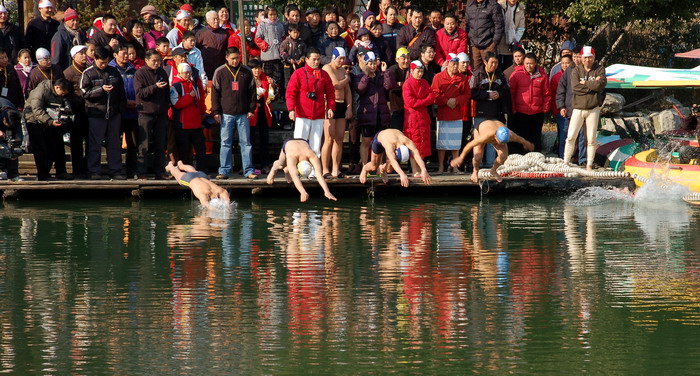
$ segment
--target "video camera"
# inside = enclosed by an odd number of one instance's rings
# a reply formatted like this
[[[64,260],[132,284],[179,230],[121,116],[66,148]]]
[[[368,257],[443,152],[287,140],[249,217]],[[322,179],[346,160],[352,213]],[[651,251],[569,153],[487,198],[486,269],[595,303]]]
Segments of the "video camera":
[[[0,114],[0,130],[4,134],[0,138],[0,159],[16,159],[25,153],[23,146],[22,119],[23,120],[22,114],[15,110],[5,108]]]
[[[75,115],[69,102],[65,101],[60,107],[47,109],[49,116],[53,119],[57,121],[62,125],[66,125],[70,124],[75,121]]]

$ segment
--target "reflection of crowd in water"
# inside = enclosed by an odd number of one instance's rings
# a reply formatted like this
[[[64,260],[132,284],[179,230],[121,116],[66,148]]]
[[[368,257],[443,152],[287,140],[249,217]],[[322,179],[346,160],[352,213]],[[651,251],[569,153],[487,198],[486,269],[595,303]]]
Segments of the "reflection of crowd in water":
[[[561,345],[589,346],[596,313],[610,320],[630,320],[612,310],[603,312],[596,300],[601,293],[647,299],[662,291],[678,293],[680,287],[700,292],[700,286],[691,279],[700,270],[684,261],[684,253],[673,253],[672,230],[651,232],[650,228],[679,228],[674,218],[691,221],[687,212],[664,216],[665,226],[658,226],[659,215],[623,204],[587,207],[534,205],[513,207],[503,204],[461,202],[448,204],[427,203],[395,207],[371,203],[360,207],[322,207],[298,209],[265,208],[254,202],[252,208],[238,208],[230,220],[199,216],[183,221],[182,216],[145,208],[102,210],[92,213],[26,209],[5,210],[0,218],[0,241],[5,245],[0,266],[0,292],[0,303],[14,308],[0,311],[0,364],[6,369],[22,372],[15,354],[30,353],[53,366],[70,356],[74,361],[72,373],[96,364],[89,349],[99,344],[110,356],[103,368],[118,373],[130,373],[129,351],[147,350],[154,355],[139,366],[166,372],[177,364],[196,371],[204,363],[230,364],[235,356],[241,370],[266,369],[275,371],[287,357],[323,364],[337,360],[357,363],[360,373],[369,353],[374,364],[395,361],[393,351],[419,351],[437,342],[445,352],[435,358],[453,362],[466,357],[477,364],[496,370],[525,356],[520,345],[548,325],[540,315],[545,313],[559,319],[564,331]],[[635,222],[651,249],[636,261],[625,246],[641,239]],[[654,292],[649,281],[674,280]],[[467,351],[469,355],[454,356],[455,351]],[[344,356],[333,350],[349,350]]]

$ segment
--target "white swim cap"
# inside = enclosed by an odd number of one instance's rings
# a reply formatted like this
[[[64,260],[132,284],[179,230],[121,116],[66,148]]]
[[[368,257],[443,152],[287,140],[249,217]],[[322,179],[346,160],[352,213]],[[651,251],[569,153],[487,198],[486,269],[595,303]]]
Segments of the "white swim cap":
[[[404,163],[408,161],[410,156],[410,152],[407,146],[405,145],[400,145],[396,150],[396,156],[398,160],[402,163]]]
[[[297,169],[299,173],[302,177],[308,177],[311,173],[313,170],[312,164],[309,161],[305,160],[300,162],[297,165]]]

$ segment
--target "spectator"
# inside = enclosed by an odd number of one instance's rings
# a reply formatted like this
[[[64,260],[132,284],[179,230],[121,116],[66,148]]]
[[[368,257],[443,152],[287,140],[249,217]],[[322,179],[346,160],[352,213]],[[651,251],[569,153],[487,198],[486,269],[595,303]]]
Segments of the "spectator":
[[[162,62],[164,65],[167,61],[172,59],[170,44],[170,42],[167,38],[163,37],[162,37],[157,40],[157,46],[156,50],[159,54],[161,57]]]
[[[218,13],[212,10],[207,12],[205,16],[207,25],[200,31],[196,35],[196,45],[201,52],[201,56],[203,63],[203,67],[206,77],[212,77],[215,70],[225,62],[225,53],[228,43],[229,33],[219,26],[219,18]],[[206,86],[206,80],[203,80],[203,86]],[[200,74],[203,72],[200,69]]]
[[[485,61],[485,54],[488,52],[496,52],[496,48],[503,36],[504,32],[503,10],[495,0],[470,0],[467,4],[465,14],[467,21],[467,29],[472,48],[473,67],[475,71],[484,65]]]
[[[364,56],[365,66],[362,72],[356,78],[356,90],[360,96],[359,104],[357,113],[358,121],[361,130],[362,138],[360,151],[361,161],[364,166],[369,160],[369,155],[370,145],[375,135],[386,127],[391,121],[391,115],[387,103],[386,92],[384,86],[384,77],[380,69],[380,62],[378,58],[373,52],[369,51]]]
[[[437,9],[435,9],[430,12],[429,19],[429,26],[436,32],[442,28],[443,28],[443,16],[441,11]]]
[[[2,47],[0,47],[0,97],[7,99],[14,105],[16,109],[23,109],[25,101],[22,86],[17,71],[9,66],[9,59],[8,52]]]
[[[420,60],[424,68],[424,72],[422,78],[427,81],[430,86],[436,73],[440,72],[440,68],[435,62],[435,57],[436,55],[434,47],[429,45],[422,45],[421,48]]]
[[[321,19],[322,19],[323,24],[326,25],[331,22],[333,22],[337,23],[338,21],[338,11],[337,7],[330,5],[324,8]]]
[[[250,141],[250,129],[249,118],[253,116],[256,106],[256,86],[251,70],[241,64],[239,49],[229,48],[226,53],[226,63],[217,69],[212,80],[212,112],[216,121],[221,124],[221,140],[219,173],[216,179],[227,179],[231,176],[232,162],[232,146],[233,132],[237,129],[241,152],[241,159],[243,166],[243,176],[249,179],[255,179],[257,175],[252,163],[252,149]]]
[[[471,98],[471,92],[467,78],[464,74],[459,73],[459,57],[455,54],[451,53],[448,57],[448,63],[445,70],[435,76],[431,87],[436,96],[437,114],[437,127],[436,148],[438,151],[438,173],[444,173],[445,155],[447,151],[451,151],[452,157],[457,159],[462,139],[462,128],[463,108]],[[457,173],[459,171],[455,168],[453,172]]]
[[[550,91],[554,97],[554,103],[552,106],[552,112],[555,116],[557,124],[558,136],[558,156],[563,159],[570,120],[573,109],[572,105],[573,95],[573,85],[570,84],[570,76],[574,66],[573,57],[570,55],[566,55],[561,58],[562,70],[552,77],[550,81]],[[586,142],[584,130],[582,129],[579,134],[578,143],[578,164],[583,166],[586,162]]]
[[[384,37],[392,48],[396,50],[397,43],[397,39],[399,31],[405,26],[398,20],[398,10],[393,6],[389,6],[386,11],[386,18],[383,24],[383,28],[382,32]],[[395,58],[392,54],[387,62],[388,65],[391,66],[395,64]]]
[[[158,15],[152,17],[152,23],[151,30],[144,34],[144,40],[146,44],[146,49],[154,49],[157,47],[157,43],[158,39],[165,37],[165,29],[163,21]],[[145,52],[144,54],[144,60],[145,58]]]
[[[229,38],[234,35],[238,34],[237,26],[233,23],[232,23],[230,18],[230,14],[226,6],[220,6],[217,13],[218,14],[219,22],[221,28],[229,34]]]
[[[174,132],[174,136],[178,150],[179,160],[187,164],[191,164],[191,150],[194,149],[196,157],[197,169],[206,173],[208,170],[206,152],[205,139],[202,127],[202,119],[206,113],[205,98],[206,92],[200,80],[194,78],[192,67],[187,63],[179,63],[178,68],[178,73],[170,90],[170,102],[172,106],[172,116]]]
[[[195,35],[192,31],[188,31],[183,34],[181,45],[176,46],[183,48],[186,53],[188,62],[194,66],[197,70],[202,81],[203,86],[207,87],[208,77],[204,67],[204,63],[201,51],[196,47],[196,39]]]
[[[280,56],[284,65],[284,81],[288,82],[293,72],[304,64],[304,59],[307,47],[300,37],[299,26],[300,25],[292,24],[288,26],[289,34],[280,46]]]
[[[371,51],[378,55],[379,53],[375,46],[371,41],[371,34],[368,29],[361,28],[357,35],[357,41],[356,39],[355,44],[351,49],[349,55],[349,59],[352,64],[359,64],[361,69],[363,69],[363,62],[360,60],[358,60],[358,55],[364,55],[366,52]]]
[[[312,44],[311,32],[309,28],[301,21],[301,12],[296,5],[288,5],[285,9],[286,24],[285,25],[285,32],[288,33],[289,25],[297,25],[298,30],[300,34],[300,38],[303,43],[308,47],[314,46]]]
[[[20,28],[15,24],[9,22],[9,14],[4,5],[0,4],[0,46],[7,52],[10,62],[14,62],[18,57],[19,52],[24,42],[24,34]]]
[[[152,5],[146,5],[141,9],[140,14],[143,20],[145,25],[149,31],[157,30],[164,34],[169,31],[168,26],[169,20],[163,15],[157,15],[156,8]],[[158,20],[160,20],[160,23],[163,28],[161,29],[156,26]],[[157,38],[154,39],[157,40]]]
[[[284,27],[281,22],[278,22],[278,13],[275,7],[269,6],[266,9],[266,20],[260,24],[255,35],[255,42],[262,52],[260,56],[265,74],[273,79],[280,89],[281,94],[284,92],[284,78],[283,67],[280,55],[280,45],[284,38]]]
[[[321,16],[320,11],[316,8],[310,8],[305,12],[306,20],[306,26],[310,31],[310,43],[307,44],[307,46],[311,46],[320,49],[320,44],[324,33],[324,29],[321,20]]]
[[[388,23],[390,18],[389,13],[391,8],[396,12],[395,19],[392,23],[397,22],[403,26],[406,22],[406,20],[398,15],[398,9],[393,5],[391,0],[381,0],[379,7],[379,13],[377,16],[376,20],[384,24]]]
[[[543,68],[538,66],[537,56],[529,52],[524,58],[524,69],[514,72],[509,81],[513,111],[512,121],[509,121],[509,128],[525,139],[534,144],[536,153],[542,151],[542,129],[545,113],[549,112],[549,108],[552,98],[549,88],[549,79]],[[509,146],[509,151],[515,154],[524,154],[523,144],[512,142]]]
[[[524,69],[523,66],[524,61],[525,51],[522,47],[515,47],[513,50],[512,57],[513,63],[511,66],[504,70],[504,74],[507,79],[509,79],[515,71]]]
[[[144,59],[145,57],[146,42],[145,42],[143,25],[140,20],[135,19],[131,19],[126,23],[124,32],[124,36],[126,43],[132,46],[135,52],[136,57],[140,59]]]
[[[410,63],[411,74],[403,86],[403,98],[406,111],[406,115],[403,132],[407,137],[413,141],[421,157],[424,158],[431,155],[430,118],[428,112],[428,107],[435,103],[436,97],[427,81],[422,78],[425,67],[418,59]],[[422,171],[414,162],[411,163],[414,177],[418,177]]]
[[[344,38],[345,38],[346,34],[346,31],[348,27],[347,22],[344,16],[342,15],[338,15],[338,20],[337,22],[340,29],[340,36]]]
[[[250,23],[251,22],[244,18],[244,32],[243,34],[246,40],[245,44],[249,59],[256,58],[261,55],[261,51],[254,41],[254,35],[250,32],[251,27]],[[228,38],[228,47],[235,47],[241,51],[241,36],[240,32]]]
[[[397,49],[401,47],[406,47],[409,51],[409,59],[416,60],[420,58],[421,52],[421,47],[424,45],[435,47],[436,42],[435,37],[435,33],[432,28],[424,26],[423,21],[423,12],[419,9],[414,9],[411,15],[410,24],[399,31],[397,38]]]
[[[334,52],[336,48],[340,48],[344,50],[347,55],[347,47],[346,42],[344,38],[340,37],[340,29],[336,22],[331,22],[326,24],[326,35],[322,42],[321,55],[321,60],[320,64],[323,65],[329,64],[333,59]]]
[[[96,46],[94,42],[93,42],[89,40],[85,44],[87,48],[86,53],[87,61],[88,65],[92,65],[94,62],[94,55]]]
[[[169,98],[168,78],[162,67],[162,59],[159,53],[150,49],[146,53],[146,66],[135,73],[134,84],[138,108],[138,126],[137,177],[145,180],[147,171],[146,158],[150,143],[154,144],[153,149],[154,162],[153,169],[156,175],[156,179],[165,179],[165,149],[167,137]]]
[[[38,5],[39,15],[30,21],[27,25],[25,35],[25,44],[30,51],[37,51],[40,47],[50,51],[51,41],[59,26],[59,22],[52,18],[54,11],[53,4],[48,0],[41,0]]]
[[[127,43],[126,45],[128,49],[128,58],[129,62],[131,62],[137,70],[145,66],[145,61],[141,58],[137,56],[137,52],[136,47],[135,47],[131,44]]]
[[[575,141],[581,127],[585,125],[587,144],[587,168],[592,171],[596,149],[596,135],[601,106],[605,97],[605,88],[607,81],[604,68],[595,61],[595,53],[593,48],[585,45],[581,51],[582,63],[574,67],[571,74],[570,83],[573,87],[573,97],[572,101],[573,111],[567,135],[564,160],[569,161],[573,153]]]
[[[575,45],[573,41],[571,40],[567,40],[563,42],[559,52],[559,54],[560,60],[562,56],[568,55],[572,55],[574,48],[575,50]],[[550,71],[550,75],[554,75],[561,71],[561,62],[559,61],[554,65]]]
[[[49,80],[53,82],[60,78],[64,78],[63,73],[59,66],[51,63],[51,56],[48,50],[41,48],[36,51],[35,57],[39,64],[30,72],[29,79],[28,90],[30,91],[37,87],[39,83],[45,80]]]
[[[375,20],[375,15],[373,11],[367,10],[362,15],[361,19],[361,23],[362,27],[367,29],[370,30],[371,26],[371,25]]]
[[[29,78],[31,71],[38,65],[31,61],[31,52],[27,49],[22,49],[18,54],[18,62],[15,66],[15,70],[19,78],[23,95],[23,99],[27,97],[29,93],[29,85],[30,81]]]
[[[322,68],[330,76],[335,92],[335,109],[333,118],[329,118],[327,124],[324,128],[324,142],[321,151],[323,174],[324,178],[329,177],[337,178],[338,177],[344,177],[340,170],[343,151],[343,143],[346,126],[346,119],[352,118],[353,111],[352,106],[352,97],[350,81],[350,77],[343,66],[346,61],[346,50],[340,47],[336,47],[332,54],[333,60]]]
[[[108,47],[98,47],[95,51],[95,63],[86,69],[82,76],[80,85],[86,105],[86,111],[89,123],[88,162],[88,171],[92,180],[100,180],[101,168],[100,164],[102,144],[105,142],[107,153],[108,173],[111,179],[122,180],[126,179],[121,173],[121,144],[120,139],[121,115],[125,108],[127,101],[124,88],[124,83],[117,69],[108,65],[111,57]]]
[[[110,14],[107,14],[102,17],[102,30],[97,31],[91,38],[96,47],[106,47],[111,54],[118,45],[127,43],[123,36],[119,35],[118,31],[117,20],[115,16]]]
[[[371,39],[374,46],[374,50],[378,52],[377,56],[379,60],[388,64],[389,64],[390,57],[393,60],[395,52],[395,44],[390,44],[387,39],[383,38],[383,25],[378,21],[374,21],[370,27]]]
[[[135,67],[128,59],[128,45],[119,45],[114,50],[113,59],[109,64],[110,67],[115,67],[122,79],[124,86],[124,90],[126,97],[126,108],[121,115],[121,129],[126,145],[126,159],[125,168],[127,177],[132,178],[136,175],[138,132],[138,120],[136,96],[134,79],[136,71]]]
[[[57,179],[66,180],[74,178],[67,173],[65,153],[63,145],[63,135],[67,130],[68,125],[59,119],[60,108],[65,107],[67,102],[67,98],[73,91],[72,84],[64,78],[60,78],[54,82],[47,80],[38,84],[36,88],[32,90],[28,98],[24,111],[29,139],[31,144],[37,171],[37,181],[48,181],[52,165],[55,169]]]
[[[384,81],[385,88],[388,92],[389,96],[389,103],[391,114],[391,128],[402,131],[404,122],[404,105],[402,91],[403,85],[408,77],[410,62],[408,58],[409,52],[406,48],[401,48],[396,52],[395,59],[397,64],[390,66],[384,73],[385,76]]]
[[[253,74],[256,88],[256,107],[252,117],[249,120],[251,127],[251,134],[252,144],[258,147],[258,161],[262,173],[269,173],[270,169],[269,154],[269,129],[272,125],[272,115],[269,103],[270,88],[270,84],[267,77],[263,71],[261,62],[256,59],[252,59],[248,65]]]
[[[189,12],[184,10],[179,10],[176,14],[175,20],[175,24],[172,30],[169,31],[166,36],[170,43],[170,47],[173,48],[179,45],[182,41],[185,32],[189,31],[192,20],[192,18]]]
[[[446,57],[450,54],[454,54],[457,55],[462,52],[467,52],[467,35],[465,31],[459,28],[458,29],[456,15],[449,13],[445,15],[443,28],[436,31],[435,61],[437,65],[443,68],[449,64],[449,59]]]
[[[345,30],[344,37],[347,43],[348,49],[353,47],[357,38],[357,34],[361,27],[360,17],[356,13],[351,13],[347,17],[348,28]]]
[[[73,46],[82,45],[87,41],[85,34],[79,27],[79,20],[78,13],[70,7],[64,13],[63,23],[59,25],[57,32],[54,35],[51,42],[51,47],[52,63],[58,65],[61,70],[65,70],[71,63],[70,51]]]
[[[498,50],[501,60],[498,64],[503,67],[509,67],[513,62],[513,56],[515,49],[521,47],[521,40],[525,30],[525,6],[518,0],[508,0],[502,5],[504,14],[504,34],[499,45]],[[506,77],[510,77],[507,73]]]
[[[87,67],[87,57],[86,53],[87,47],[85,45],[72,47],[70,52],[72,59],[70,66],[64,70],[64,77],[73,84],[73,94],[70,98],[71,102],[71,107],[75,116],[70,128],[70,142],[72,171],[74,176],[84,178],[87,171],[87,163],[84,146],[88,140],[88,121],[85,110],[85,104],[80,87],[80,81],[83,73]]]
[[[489,51],[484,56],[486,64],[475,70],[470,81],[471,95],[475,109],[473,110],[474,116],[472,125],[474,129],[478,129],[480,123],[486,120],[496,120],[505,124],[506,116],[511,114],[512,108],[510,91],[506,77],[498,67],[498,58],[495,52]],[[483,167],[491,167],[496,157],[496,152],[492,145],[486,145],[484,151]]]
[[[296,70],[291,77],[286,95],[286,101],[290,120],[295,121],[294,137],[308,140],[310,147],[320,157],[324,118],[332,119],[336,108],[334,88],[330,77],[327,72],[320,69],[320,52],[314,48],[308,48],[304,68]]]
[[[7,139],[11,139],[22,142],[25,136],[22,130],[22,123],[23,115],[18,111],[10,106],[0,108],[0,137]],[[0,171],[4,170],[7,174],[6,178],[11,181],[16,182],[25,180],[19,177],[19,158],[15,158],[13,159],[0,159]]]

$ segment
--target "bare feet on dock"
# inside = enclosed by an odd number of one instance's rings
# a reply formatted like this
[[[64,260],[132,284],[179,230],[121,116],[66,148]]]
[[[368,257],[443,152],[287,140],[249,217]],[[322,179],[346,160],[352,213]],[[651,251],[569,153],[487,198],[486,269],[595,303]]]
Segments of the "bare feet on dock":
[[[475,170],[472,174],[470,179],[473,183],[478,184],[478,170]]]
[[[501,182],[503,181],[503,177],[495,170],[497,169],[491,169],[490,172],[493,177],[494,177],[497,182]]]
[[[459,157],[452,159],[452,161],[450,162],[450,166],[456,169],[461,166],[461,165],[463,161],[464,160],[460,157]]]

